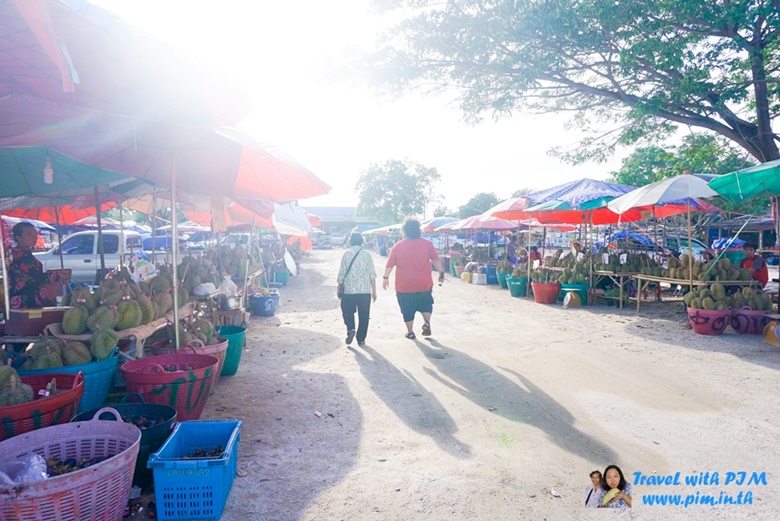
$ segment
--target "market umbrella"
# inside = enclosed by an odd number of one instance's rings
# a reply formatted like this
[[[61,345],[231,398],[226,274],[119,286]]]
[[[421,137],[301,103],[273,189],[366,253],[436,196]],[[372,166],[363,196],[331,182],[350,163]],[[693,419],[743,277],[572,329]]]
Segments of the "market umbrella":
[[[251,111],[248,94],[227,75],[206,69],[181,50],[143,35],[120,18],[85,1],[39,0],[2,0],[0,4],[0,97],[12,94],[30,95],[40,99],[72,103],[85,107],[181,123],[217,125],[234,125]]]
[[[640,187],[607,203],[607,207],[620,215],[633,208],[661,205],[670,203],[683,204],[696,198],[716,197],[718,193],[708,186],[708,182],[718,176],[703,174],[686,174],[681,176],[670,177],[654,183]]]
[[[56,200],[46,197],[22,197],[13,198],[0,200],[0,213],[16,217],[36,219],[48,222],[63,224],[71,224],[76,221],[95,214],[96,210],[93,197],[89,206],[82,206],[81,202],[75,202],[69,203],[62,199]],[[116,206],[115,201],[101,202],[100,211],[104,212]]]
[[[458,220],[457,218],[444,216],[440,216],[425,220],[421,222],[421,231],[427,233],[431,233],[435,231],[438,227],[454,222]]]
[[[736,203],[761,195],[771,197],[773,201],[773,217],[775,222],[776,244],[780,244],[780,159],[757,165],[715,178],[709,182],[709,186],[720,195],[729,200]]]

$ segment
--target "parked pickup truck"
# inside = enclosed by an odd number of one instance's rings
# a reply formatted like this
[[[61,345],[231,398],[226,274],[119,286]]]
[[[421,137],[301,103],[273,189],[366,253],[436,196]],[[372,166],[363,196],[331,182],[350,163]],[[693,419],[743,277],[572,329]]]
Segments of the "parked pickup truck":
[[[61,248],[57,246],[49,251],[34,253],[35,257],[43,264],[44,271],[63,268],[71,268],[71,280],[75,282],[94,283],[99,268],[101,264],[98,246],[98,231],[84,231],[72,234],[63,240]],[[114,268],[120,264],[120,230],[106,230],[102,232],[103,238],[103,249],[106,268]],[[125,231],[125,259],[129,259],[134,251],[142,250],[141,236],[137,232]],[[62,265],[60,258],[60,249],[62,253]]]

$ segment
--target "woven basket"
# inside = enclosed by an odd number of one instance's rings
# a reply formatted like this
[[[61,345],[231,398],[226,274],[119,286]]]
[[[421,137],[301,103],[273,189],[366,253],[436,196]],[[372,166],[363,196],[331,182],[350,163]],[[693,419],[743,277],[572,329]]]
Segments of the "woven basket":
[[[177,417],[179,421],[198,419],[204,408],[214,381],[217,377],[218,358],[210,355],[177,353],[179,354],[154,356],[125,363],[120,367],[128,391],[141,394],[147,402],[171,406],[177,410]],[[166,372],[165,368],[173,366],[177,371]]]
[[[46,459],[53,457],[60,459],[74,458],[78,461],[99,457],[108,459],[79,471],[34,482],[22,484],[12,482],[5,473],[0,473],[0,521],[20,520],[43,521],[121,521],[129,496],[142,432],[136,426],[119,421],[101,421],[97,419],[91,421],[65,424],[48,427],[20,435],[0,443],[0,463],[16,460],[30,454],[37,454]]]
[[[28,384],[32,387],[34,395],[38,396],[38,391],[45,390],[48,383],[54,378],[59,392],[52,396],[35,399],[34,401],[14,406],[0,407],[0,441],[44,427],[66,423],[77,413],[79,403],[84,391],[84,377],[81,371],[74,375],[68,374],[56,374],[25,376],[20,377],[22,383]]]
[[[181,353],[187,352],[186,347],[192,348],[190,354],[197,354],[210,355],[217,358],[219,362],[217,375],[211,389],[210,394],[214,394],[217,384],[225,363],[228,347],[228,339],[217,337],[220,342],[216,344],[206,345],[199,339],[194,339],[189,342],[180,348],[178,352]],[[171,343],[167,341],[152,343],[152,353],[156,356],[176,354],[177,352]]]

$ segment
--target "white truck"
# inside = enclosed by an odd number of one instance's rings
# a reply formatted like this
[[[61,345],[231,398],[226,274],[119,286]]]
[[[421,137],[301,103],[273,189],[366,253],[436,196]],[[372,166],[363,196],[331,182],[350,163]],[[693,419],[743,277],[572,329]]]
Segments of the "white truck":
[[[98,247],[98,231],[84,231],[71,234],[63,240],[61,247],[57,246],[48,251],[33,254],[43,265],[44,271],[63,268],[71,270],[71,281],[94,284],[98,269],[101,267],[100,255]],[[103,250],[106,268],[114,268],[120,264],[120,230],[103,230],[102,234],[103,238]],[[142,241],[139,233],[131,231],[124,231],[125,243],[125,261],[132,257],[132,252],[142,250]],[[60,249],[62,253],[62,265],[60,257]]]

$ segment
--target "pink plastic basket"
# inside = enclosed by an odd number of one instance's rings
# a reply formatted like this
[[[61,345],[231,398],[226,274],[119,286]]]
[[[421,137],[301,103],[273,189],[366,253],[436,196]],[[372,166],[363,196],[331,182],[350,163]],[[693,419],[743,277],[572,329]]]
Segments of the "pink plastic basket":
[[[0,520],[69,521],[121,521],[128,500],[142,432],[133,425],[122,422],[117,412],[109,408],[99,410],[92,421],[72,423],[48,427],[20,435],[0,443],[0,462],[4,463],[35,453],[46,459],[52,457],[60,459],[74,458],[79,461],[84,458],[104,457],[108,459],[79,471],[34,482],[20,484],[12,482],[5,473],[0,473]],[[105,410],[116,414],[116,421],[107,421],[98,419]]]

